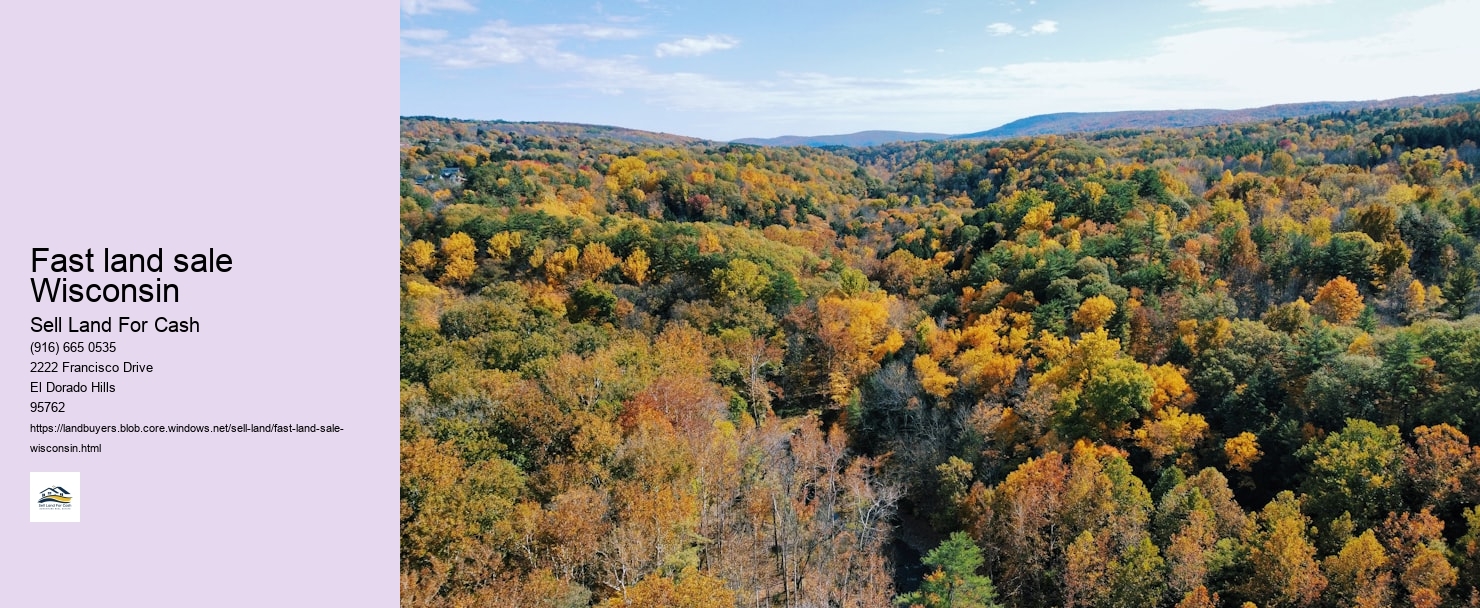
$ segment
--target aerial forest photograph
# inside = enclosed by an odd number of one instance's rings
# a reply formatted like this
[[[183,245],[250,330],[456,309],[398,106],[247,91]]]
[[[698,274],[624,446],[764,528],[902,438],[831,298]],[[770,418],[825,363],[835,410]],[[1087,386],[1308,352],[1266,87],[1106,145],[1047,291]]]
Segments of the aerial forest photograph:
[[[1480,5],[1472,0],[1184,0],[1126,3],[1050,0],[691,3],[663,0],[580,2],[402,0],[400,4],[400,605],[409,608],[867,608],[1480,608],[1480,65],[1473,41]]]

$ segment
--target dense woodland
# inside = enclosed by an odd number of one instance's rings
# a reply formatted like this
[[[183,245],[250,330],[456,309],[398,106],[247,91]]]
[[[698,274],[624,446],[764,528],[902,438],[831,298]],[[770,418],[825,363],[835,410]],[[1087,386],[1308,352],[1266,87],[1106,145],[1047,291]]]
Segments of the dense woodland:
[[[530,127],[421,118],[402,120],[401,567],[403,606],[817,607],[830,606],[1397,607],[1480,606],[1480,315],[1475,315],[1480,251],[1480,106],[1368,111],[1219,127],[991,141],[922,142],[856,149],[775,148]]]

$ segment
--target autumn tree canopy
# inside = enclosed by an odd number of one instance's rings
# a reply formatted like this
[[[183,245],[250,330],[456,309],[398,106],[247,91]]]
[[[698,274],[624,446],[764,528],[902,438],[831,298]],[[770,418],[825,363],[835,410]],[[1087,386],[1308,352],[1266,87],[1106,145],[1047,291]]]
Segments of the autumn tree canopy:
[[[761,147],[574,125],[402,118],[400,233],[401,597],[403,606],[712,606],[1296,607],[1462,607],[1480,595],[1480,335],[1475,271],[1480,268],[1480,108],[1472,104],[1363,110],[1292,119],[1177,129],[902,143],[860,148]]]

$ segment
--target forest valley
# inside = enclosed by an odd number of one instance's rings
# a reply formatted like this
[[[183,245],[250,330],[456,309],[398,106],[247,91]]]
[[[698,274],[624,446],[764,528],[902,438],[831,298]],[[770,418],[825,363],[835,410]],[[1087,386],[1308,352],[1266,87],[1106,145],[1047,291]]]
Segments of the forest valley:
[[[1480,359],[1476,277],[1480,264],[1480,106],[1359,111],[1262,123],[988,141],[919,142],[864,148],[767,148],[568,125],[406,118],[401,120],[401,601],[403,606],[953,607],[1480,607]]]

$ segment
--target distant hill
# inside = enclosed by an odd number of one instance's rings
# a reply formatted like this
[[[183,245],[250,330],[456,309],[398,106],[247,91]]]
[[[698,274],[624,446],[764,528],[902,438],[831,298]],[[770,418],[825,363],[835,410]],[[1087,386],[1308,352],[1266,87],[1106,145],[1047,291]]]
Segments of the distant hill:
[[[417,124],[439,124],[447,126],[457,125],[459,134],[473,135],[468,130],[475,129],[477,133],[500,132],[524,136],[575,137],[587,139],[598,139],[602,138],[641,144],[680,144],[707,141],[699,138],[611,126],[558,122],[515,122],[499,120],[465,120],[426,116],[411,116],[401,118],[403,137],[422,134],[432,137],[433,131],[416,129]]]
[[[1480,101],[1480,90],[1459,93],[1377,100],[1334,102],[1330,101],[1285,104],[1234,110],[1206,109],[1073,113],[1061,113],[1038,115],[1014,121],[990,130],[954,136],[953,139],[991,139],[1037,135],[1127,129],[1178,128],[1293,118],[1353,110],[1440,105]]]
[[[1354,110],[1441,105],[1480,102],[1480,89],[1468,92],[1360,101],[1326,101],[1284,104],[1242,109],[1200,109],[1065,113],[1041,114],[1017,120],[989,130],[955,135],[939,133],[875,130],[846,134],[735,139],[733,143],[765,146],[864,147],[901,142],[976,139],[1003,139],[1027,136],[1121,130],[1139,130],[1192,127],[1294,118]],[[477,142],[484,133],[508,133],[524,136],[575,137],[586,139],[608,139],[630,143],[671,145],[705,142],[709,140],[672,134],[611,126],[560,122],[515,122],[499,120],[465,120],[426,116],[401,117],[403,139],[420,142],[451,136],[452,141]]]
[[[1020,119],[989,130],[957,135],[895,131],[866,131],[845,135],[805,136],[787,136],[772,138],[749,138],[733,140],[737,143],[772,146],[824,146],[835,145],[863,147],[887,143],[947,139],[1000,139],[1037,135],[1075,133],[1127,129],[1179,128],[1294,118],[1353,110],[1441,105],[1472,102],[1480,102],[1480,90],[1459,93],[1404,97],[1384,100],[1308,102],[1229,110],[1217,109],[1201,109],[1066,113],[1043,114]]]
[[[812,136],[785,136],[770,138],[747,138],[734,140],[734,143],[768,146],[810,146],[814,147],[835,146],[865,147],[887,143],[900,142],[944,140],[953,137],[948,134],[877,130],[872,130],[848,134]]]

